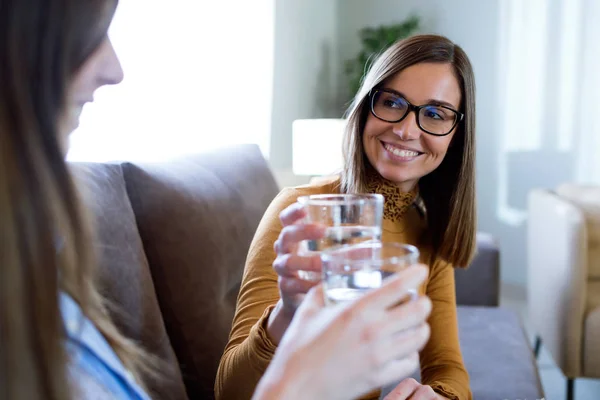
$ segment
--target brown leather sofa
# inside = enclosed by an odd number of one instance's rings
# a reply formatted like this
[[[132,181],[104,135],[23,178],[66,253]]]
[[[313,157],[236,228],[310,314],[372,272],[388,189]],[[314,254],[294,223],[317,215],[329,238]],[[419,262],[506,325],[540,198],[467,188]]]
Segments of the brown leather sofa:
[[[95,218],[100,269],[99,276],[102,291],[111,300],[113,316],[124,333],[139,342],[162,359],[162,378],[148,383],[156,399],[212,399],[214,379],[221,354],[227,341],[247,251],[262,214],[279,189],[257,146],[243,145],[160,163],[117,163],[97,164],[75,163],[71,166],[84,187],[84,197]],[[511,312],[498,308],[498,250],[490,236],[479,235],[479,255],[470,269],[456,272],[462,351],[470,374],[474,398],[478,400],[509,398],[541,398],[543,394],[532,353],[517,317]]]

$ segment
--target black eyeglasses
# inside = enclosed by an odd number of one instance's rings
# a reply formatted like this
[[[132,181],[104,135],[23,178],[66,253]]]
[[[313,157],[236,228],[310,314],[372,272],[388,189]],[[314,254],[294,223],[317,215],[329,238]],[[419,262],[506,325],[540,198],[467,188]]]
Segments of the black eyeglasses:
[[[414,111],[416,116],[416,122],[420,129],[429,134],[436,136],[445,136],[451,133],[458,123],[464,118],[464,114],[449,107],[443,105],[429,104],[418,106],[413,105],[400,95],[392,90],[382,89],[378,89],[371,92],[371,113],[377,118],[383,121],[391,123],[396,123],[401,121],[407,116],[410,111]]]

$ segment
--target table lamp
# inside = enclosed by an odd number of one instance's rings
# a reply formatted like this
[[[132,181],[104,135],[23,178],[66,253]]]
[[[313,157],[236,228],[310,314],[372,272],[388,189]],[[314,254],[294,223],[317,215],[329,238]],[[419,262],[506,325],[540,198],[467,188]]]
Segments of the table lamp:
[[[294,121],[292,125],[293,137],[293,171],[295,175],[321,176],[335,173],[340,170],[343,165],[342,146],[342,141],[343,135],[346,125],[346,120],[342,119],[299,119]]]

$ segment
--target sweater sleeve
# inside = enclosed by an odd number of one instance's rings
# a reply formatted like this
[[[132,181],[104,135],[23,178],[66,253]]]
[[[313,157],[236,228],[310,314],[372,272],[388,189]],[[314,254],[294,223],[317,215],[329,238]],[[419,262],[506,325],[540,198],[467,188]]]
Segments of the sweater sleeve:
[[[268,366],[274,354],[276,347],[269,338],[266,328],[270,312],[279,299],[278,277],[271,265],[275,259],[274,244],[282,229],[279,217],[280,212],[295,201],[300,194],[296,189],[284,189],[273,201],[265,213],[259,225],[249,250],[229,339],[220,362],[215,383],[215,395],[217,400],[250,399],[258,383]]]
[[[426,292],[432,302],[432,310],[429,320],[431,331],[430,340],[420,354],[422,384],[430,385],[436,392],[451,400],[472,400],[472,395],[469,386],[469,376],[464,366],[459,341],[455,290],[454,271],[452,265],[438,259],[431,268],[429,281],[427,285]]]

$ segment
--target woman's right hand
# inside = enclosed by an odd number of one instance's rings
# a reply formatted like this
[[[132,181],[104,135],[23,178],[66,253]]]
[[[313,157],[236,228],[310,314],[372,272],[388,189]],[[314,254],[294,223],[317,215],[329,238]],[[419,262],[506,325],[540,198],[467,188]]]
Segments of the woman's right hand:
[[[319,281],[306,280],[299,277],[298,272],[303,271],[321,274],[321,258],[317,255],[306,256],[298,254],[299,243],[304,240],[319,240],[325,235],[325,227],[320,225],[302,223],[306,213],[303,207],[298,203],[294,203],[280,213],[280,218],[283,228],[274,245],[276,256],[273,266],[278,275],[278,283],[280,299],[270,315],[268,323],[267,330],[272,341],[277,345],[287,329],[298,307],[308,291],[319,283]]]
[[[274,399],[278,398],[295,399],[313,398],[342,399],[355,398],[372,390],[407,377],[418,368],[418,353],[425,345],[429,337],[429,327],[426,320],[431,310],[431,301],[425,297],[396,306],[413,289],[420,286],[427,277],[427,268],[421,265],[411,267],[386,280],[381,288],[373,290],[352,302],[331,307],[324,306],[322,285],[311,290],[298,310],[256,392],[255,399]]]

